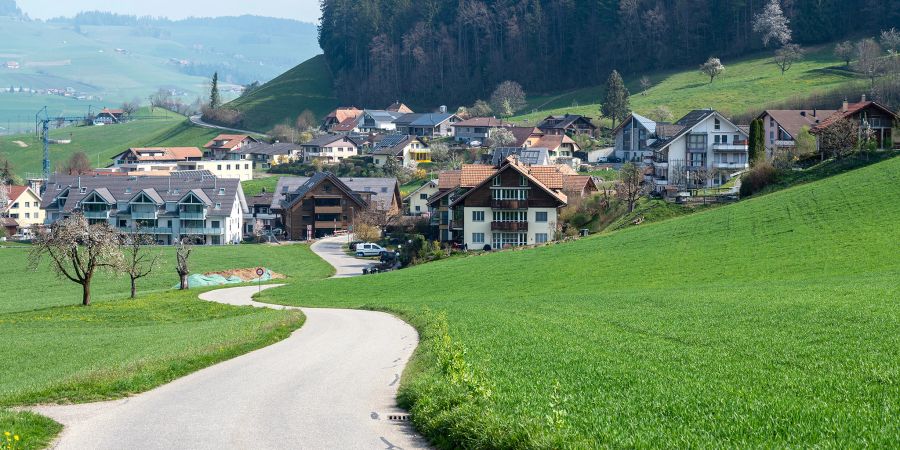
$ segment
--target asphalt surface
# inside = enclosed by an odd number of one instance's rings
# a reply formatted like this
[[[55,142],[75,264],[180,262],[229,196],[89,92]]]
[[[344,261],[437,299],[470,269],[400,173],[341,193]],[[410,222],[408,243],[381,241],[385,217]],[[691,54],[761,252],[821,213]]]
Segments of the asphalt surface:
[[[223,131],[233,133],[258,135],[267,136],[261,133],[248,130],[239,129],[220,126],[213,124],[208,123],[203,121],[201,115],[194,115],[189,117],[189,120],[195,125],[206,128],[217,129]]]
[[[120,400],[80,405],[46,406],[30,408],[63,424],[65,429],[52,448],[65,449],[402,449],[427,448],[427,443],[413,431],[408,421],[395,419],[405,413],[394,406],[400,376],[419,340],[415,329],[389,314],[367,311],[302,308],[308,319],[303,327],[284,340],[264,348],[201,370],[148,392]],[[215,290],[200,295],[201,299],[236,305],[279,308],[284,307],[253,302],[250,298],[259,288],[249,286]],[[340,240],[333,239],[318,243],[313,249],[338,268],[339,277],[355,272],[360,260],[340,254]]]
[[[312,250],[336,269],[335,278],[347,277],[361,275],[363,269],[376,264],[377,261],[356,258],[348,255],[343,251],[342,246],[350,241],[353,237],[342,236],[322,239],[314,243],[311,247]]]

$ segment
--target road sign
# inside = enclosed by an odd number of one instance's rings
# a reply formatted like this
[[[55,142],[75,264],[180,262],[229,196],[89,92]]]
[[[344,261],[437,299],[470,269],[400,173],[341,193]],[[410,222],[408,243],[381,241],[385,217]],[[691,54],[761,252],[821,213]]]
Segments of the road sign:
[[[265,270],[262,268],[257,268],[256,270],[256,274],[261,277],[265,274]]]

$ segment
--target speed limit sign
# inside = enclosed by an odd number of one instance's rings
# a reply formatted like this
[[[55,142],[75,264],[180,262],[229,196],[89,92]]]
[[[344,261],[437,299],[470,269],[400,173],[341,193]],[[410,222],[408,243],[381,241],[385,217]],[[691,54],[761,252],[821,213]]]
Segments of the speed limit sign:
[[[263,276],[265,274],[265,270],[262,268],[257,268],[256,273],[259,276]]]

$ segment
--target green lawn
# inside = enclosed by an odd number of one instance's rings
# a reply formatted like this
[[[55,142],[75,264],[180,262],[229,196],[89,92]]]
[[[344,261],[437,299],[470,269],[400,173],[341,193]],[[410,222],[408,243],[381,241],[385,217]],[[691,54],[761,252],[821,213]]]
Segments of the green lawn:
[[[147,390],[201,368],[283,339],[302,324],[303,316],[294,312],[232,307],[200,301],[196,297],[200,290],[174,291],[170,288],[179,282],[173,268],[173,250],[166,247],[163,263],[153,275],[139,285],[139,299],[124,299],[128,291],[128,279],[102,275],[94,281],[94,305],[87,308],[76,306],[80,300],[80,286],[52,277],[45,268],[35,273],[25,268],[27,248],[1,248],[0,256],[0,285],[7,294],[0,303],[0,338],[4,344],[5,356],[0,368],[0,433],[8,430],[26,438],[26,448],[39,448],[59,430],[55,423],[34,415],[4,411],[3,407],[48,402],[81,402],[113,398]],[[302,245],[283,246],[242,245],[215,247],[197,247],[192,258],[192,272],[264,266],[289,276],[284,282],[301,283],[329,276],[334,270]]]
[[[399,313],[420,329],[423,340],[404,376],[400,394],[417,427],[444,447],[519,448],[675,447],[893,447],[900,439],[897,417],[900,406],[900,272],[896,228],[900,218],[900,157],[878,164],[731,205],[564,244],[448,260],[376,276],[312,282],[263,293],[263,300],[284,304],[385,309]]]
[[[274,175],[272,176],[260,177],[250,180],[241,182],[242,187],[247,198],[261,193],[263,189],[271,193],[276,190],[277,183],[281,176],[282,175]]]
[[[331,72],[323,55],[317,55],[265,84],[255,91],[228,103],[226,107],[240,110],[244,115],[243,128],[262,132],[266,132],[279,123],[287,123],[293,125],[299,115],[306,109],[311,110],[319,120],[337,106],[337,99],[333,91],[333,82]]]
[[[647,74],[654,85],[644,95],[640,91],[638,74],[625,82],[631,94],[630,100],[633,110],[641,114],[646,114],[659,105],[665,105],[673,112],[675,121],[690,110],[711,107],[728,115],[741,113],[751,109],[762,108],[772,102],[807,95],[859,80],[854,74],[841,69],[842,63],[832,55],[833,45],[810,49],[804,60],[798,62],[783,75],[772,62],[772,55],[768,52],[733,60],[725,59],[726,72],[710,84],[708,78],[694,68],[681,69]],[[557,94],[530,97],[527,112],[511,119],[518,122],[535,123],[548,115],[570,113],[598,117],[599,103],[605,93],[605,86],[595,86]]]
[[[212,129],[193,126],[184,116],[157,108],[152,112],[147,107],[136,114],[137,119],[127,123],[114,125],[69,127],[51,130],[51,139],[71,139],[71,144],[54,144],[50,146],[51,158],[51,166],[55,168],[65,163],[71,155],[79,151],[87,154],[93,164],[103,168],[112,163],[111,158],[117,154],[131,147],[166,146],[194,146],[201,147],[220,132]],[[23,135],[4,136],[0,137],[0,157],[8,159],[18,174],[41,172],[43,154],[42,145],[39,137],[32,133]],[[17,141],[26,144],[23,148]]]

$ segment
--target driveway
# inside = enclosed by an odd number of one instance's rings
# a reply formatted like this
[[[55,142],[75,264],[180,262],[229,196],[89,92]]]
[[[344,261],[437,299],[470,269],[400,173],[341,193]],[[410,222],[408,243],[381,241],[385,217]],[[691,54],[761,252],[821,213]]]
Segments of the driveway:
[[[148,392],[120,400],[82,405],[46,406],[30,408],[63,424],[65,428],[53,448],[64,449],[362,449],[404,449],[427,448],[427,444],[403,418],[404,412],[395,407],[400,375],[418,343],[418,335],[414,328],[389,314],[367,311],[301,308],[307,319],[303,327],[284,340],[264,348],[201,370]],[[254,302],[251,298],[259,287],[244,286],[201,293],[200,299],[230,304],[277,308],[291,308]],[[361,260],[334,254],[341,249],[339,241],[323,240],[315,248],[346,277]],[[278,285],[265,285],[266,290]]]
[[[361,275],[363,269],[376,264],[376,261],[356,258],[348,255],[343,251],[342,246],[350,241],[352,237],[343,236],[320,239],[311,246],[311,250],[327,262],[333,266],[336,270],[335,278],[349,277],[354,276]]]

